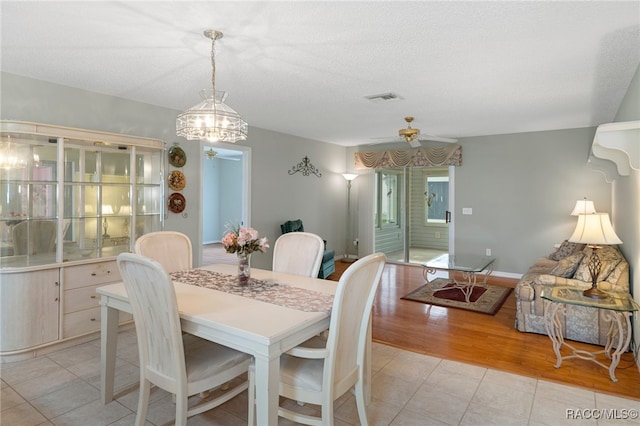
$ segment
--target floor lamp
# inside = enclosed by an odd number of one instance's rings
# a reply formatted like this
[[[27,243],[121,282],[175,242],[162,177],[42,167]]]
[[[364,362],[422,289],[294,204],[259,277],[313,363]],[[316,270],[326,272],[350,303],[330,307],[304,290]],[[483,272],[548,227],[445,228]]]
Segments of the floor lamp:
[[[354,262],[357,258],[357,253],[355,258],[350,258],[349,255],[351,244],[352,237],[351,232],[351,204],[350,200],[351,182],[359,175],[354,174],[345,173],[341,175],[346,179],[347,183],[348,194],[347,201],[347,225],[346,240],[345,253],[342,262],[349,263]]]

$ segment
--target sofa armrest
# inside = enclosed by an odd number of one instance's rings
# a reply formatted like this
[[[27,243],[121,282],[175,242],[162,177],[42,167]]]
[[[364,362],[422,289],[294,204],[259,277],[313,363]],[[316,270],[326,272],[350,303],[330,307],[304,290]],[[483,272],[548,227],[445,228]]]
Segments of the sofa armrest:
[[[548,274],[540,274],[534,281],[534,283],[540,285],[565,286],[578,288],[583,289],[587,289],[591,287],[591,283],[571,278],[566,278],[552,275]]]
[[[571,278],[565,278],[547,274],[541,274],[534,279],[533,285],[542,285],[565,286],[583,289],[587,289],[591,287],[593,283]],[[604,291],[629,292],[628,289],[623,286],[612,283],[608,281],[599,281],[597,284],[598,288]]]
[[[514,290],[515,294],[517,300],[524,302],[532,302],[535,297],[535,292],[533,288],[529,282],[521,282],[517,284]]]

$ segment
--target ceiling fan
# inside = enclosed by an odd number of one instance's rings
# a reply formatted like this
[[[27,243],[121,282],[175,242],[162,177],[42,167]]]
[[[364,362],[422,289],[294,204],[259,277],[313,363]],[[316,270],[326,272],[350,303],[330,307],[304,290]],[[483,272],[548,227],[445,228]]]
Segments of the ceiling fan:
[[[405,119],[407,123],[407,128],[401,129],[398,132],[398,136],[408,143],[413,147],[417,147],[421,146],[420,141],[432,141],[449,143],[453,143],[457,142],[457,139],[436,136],[429,134],[421,134],[420,129],[412,128],[411,124],[414,118],[408,115]],[[399,137],[383,137],[381,138],[372,138],[377,140],[369,144],[370,145],[389,142],[399,142]]]
[[[398,131],[398,135],[401,137],[413,147],[417,147],[421,146],[420,141],[435,141],[440,142],[453,143],[457,142],[457,139],[448,138],[427,134],[420,136],[420,129],[410,127],[414,117],[408,116],[404,119],[407,123],[407,128],[401,129]]]

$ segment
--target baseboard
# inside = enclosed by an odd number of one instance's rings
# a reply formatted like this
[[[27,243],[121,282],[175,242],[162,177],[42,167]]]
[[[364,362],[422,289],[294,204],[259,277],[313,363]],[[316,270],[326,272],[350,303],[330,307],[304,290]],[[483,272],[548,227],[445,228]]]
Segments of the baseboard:
[[[510,278],[520,280],[524,274],[505,272],[497,271],[493,271],[495,272],[492,272],[492,276],[507,278]]]

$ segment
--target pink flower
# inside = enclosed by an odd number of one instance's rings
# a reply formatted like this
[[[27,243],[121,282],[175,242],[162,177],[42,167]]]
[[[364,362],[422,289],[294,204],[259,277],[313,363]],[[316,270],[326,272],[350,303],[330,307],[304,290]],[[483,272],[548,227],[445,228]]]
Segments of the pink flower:
[[[260,251],[264,253],[269,246],[267,238],[263,238],[259,239],[259,235],[258,231],[252,228],[245,228],[239,227],[232,230],[223,236],[222,241],[225,248],[226,252],[231,253],[239,252],[240,253],[251,253],[255,251]]]
[[[264,253],[269,247],[267,238],[265,237],[263,237],[259,242],[259,250]]]
[[[229,232],[223,237],[222,242],[225,247],[229,247],[234,245],[236,242],[236,236],[231,232]]]

